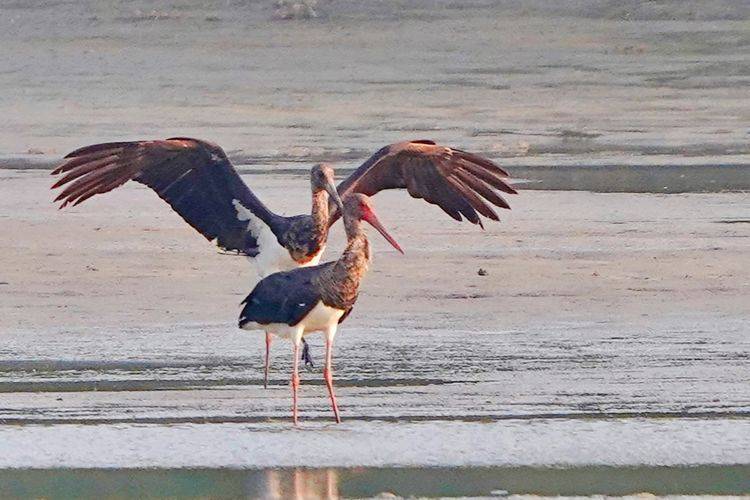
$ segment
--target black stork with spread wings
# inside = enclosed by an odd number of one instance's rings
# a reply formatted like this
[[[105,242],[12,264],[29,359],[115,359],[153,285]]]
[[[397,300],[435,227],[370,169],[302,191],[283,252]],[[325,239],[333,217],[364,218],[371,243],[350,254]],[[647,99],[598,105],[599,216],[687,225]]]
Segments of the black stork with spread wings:
[[[493,207],[510,208],[498,191],[511,194],[517,192],[509,185],[507,172],[489,160],[476,155],[423,140],[398,143],[383,147],[336,187],[333,182],[333,169],[327,165],[316,165],[311,171],[312,213],[287,217],[272,212],[244,183],[220,146],[203,140],[179,137],[163,140],[104,143],[85,147],[68,154],[53,175],[64,174],[52,187],[65,187],[54,201],[62,201],[61,207],[80,204],[93,196],[110,191],[132,179],[150,187],[187,222],[209,240],[226,250],[238,251],[252,258],[261,277],[280,271],[318,264],[326,243],[330,227],[341,215],[341,198],[353,193],[360,193],[371,196],[385,189],[405,188],[411,196],[438,206],[452,218],[482,225],[480,215],[495,220],[499,218]]]

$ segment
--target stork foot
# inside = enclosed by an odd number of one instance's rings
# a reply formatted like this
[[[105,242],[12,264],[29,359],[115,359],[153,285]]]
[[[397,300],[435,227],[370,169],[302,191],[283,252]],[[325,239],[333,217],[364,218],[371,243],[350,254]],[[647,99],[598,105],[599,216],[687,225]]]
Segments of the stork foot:
[[[314,363],[310,354],[310,349],[308,344],[303,337],[302,341],[303,347],[301,357],[301,361],[303,361],[306,366],[314,367]]]

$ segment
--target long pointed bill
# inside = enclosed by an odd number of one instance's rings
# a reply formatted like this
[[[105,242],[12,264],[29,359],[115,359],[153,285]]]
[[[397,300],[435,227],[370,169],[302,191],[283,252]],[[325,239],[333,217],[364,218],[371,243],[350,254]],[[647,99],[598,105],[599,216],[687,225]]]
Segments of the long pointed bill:
[[[395,240],[386,230],[380,222],[372,209],[362,218],[380,232],[381,235],[398,251],[403,254],[405,253]]]
[[[343,204],[341,199],[337,191],[336,187],[333,183],[333,181],[326,182],[325,189],[326,191],[336,204],[338,207],[340,213],[343,213]]]

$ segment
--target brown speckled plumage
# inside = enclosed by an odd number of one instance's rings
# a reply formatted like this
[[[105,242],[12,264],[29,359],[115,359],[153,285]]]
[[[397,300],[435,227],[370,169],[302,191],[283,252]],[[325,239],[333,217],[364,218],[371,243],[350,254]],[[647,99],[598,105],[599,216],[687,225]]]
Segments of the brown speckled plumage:
[[[330,196],[327,190],[333,186],[333,169],[324,163],[311,168],[312,209],[310,215],[302,215],[289,218],[289,224],[285,231],[278,236],[279,243],[287,249],[293,260],[299,264],[306,264],[319,253],[327,240],[328,226],[330,216],[329,211],[329,200]]]
[[[245,301],[247,305],[241,314],[240,327],[246,322],[251,321],[262,324],[282,323],[292,326],[296,325],[320,302],[327,306],[344,311],[347,316],[357,299],[360,284],[368,268],[371,255],[370,245],[361,221],[366,220],[391,241],[378,221],[366,196],[361,194],[354,194],[347,197],[344,203],[344,221],[347,237],[347,246],[338,260],[310,267],[300,268],[284,272],[275,273],[260,281]]]
[[[320,273],[315,280],[321,291],[321,299],[325,305],[349,312],[356,302],[361,281],[368,269],[370,257],[370,248],[368,239],[362,230],[358,228],[359,232],[350,239],[344,253],[337,262]],[[358,227],[362,225],[356,220]]]
[[[295,217],[291,220],[288,228],[279,238],[279,243],[287,249],[291,257],[300,264],[305,264],[318,254],[325,243],[327,235],[327,225],[329,216],[328,201],[329,195],[322,188],[313,193],[311,216],[303,215]]]
[[[321,293],[321,299],[325,305],[343,310],[348,314],[356,301],[361,281],[368,269],[371,255],[369,242],[362,226],[362,220],[366,212],[371,211],[369,200],[365,195],[355,194],[346,198],[344,202],[344,222],[347,239],[347,245],[341,257],[332,266],[325,269],[316,277],[316,285],[320,287]]]

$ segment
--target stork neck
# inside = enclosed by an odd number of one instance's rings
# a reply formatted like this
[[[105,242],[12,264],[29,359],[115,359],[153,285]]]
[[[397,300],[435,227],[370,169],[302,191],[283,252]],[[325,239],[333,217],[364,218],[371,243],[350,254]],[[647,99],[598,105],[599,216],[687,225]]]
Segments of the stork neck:
[[[319,240],[319,243],[324,240],[328,230],[328,221],[329,215],[328,200],[329,196],[327,192],[323,190],[318,190],[312,194],[312,207],[311,214],[316,234]]]
[[[361,221],[356,219],[345,220],[345,224],[347,237],[347,245],[341,257],[335,265],[339,272],[343,272],[352,279],[356,280],[357,285],[367,270],[370,259],[370,248],[368,239],[362,227]]]
[[[366,236],[362,227],[362,222],[360,219],[345,217],[344,222],[345,230],[347,238],[347,244],[351,243],[356,237],[360,236]]]
[[[358,221],[353,224],[345,220],[347,235],[347,246],[341,257],[319,277],[323,301],[328,305],[345,309],[352,306],[356,300],[361,281],[368,268],[370,257],[370,249],[368,240]]]

